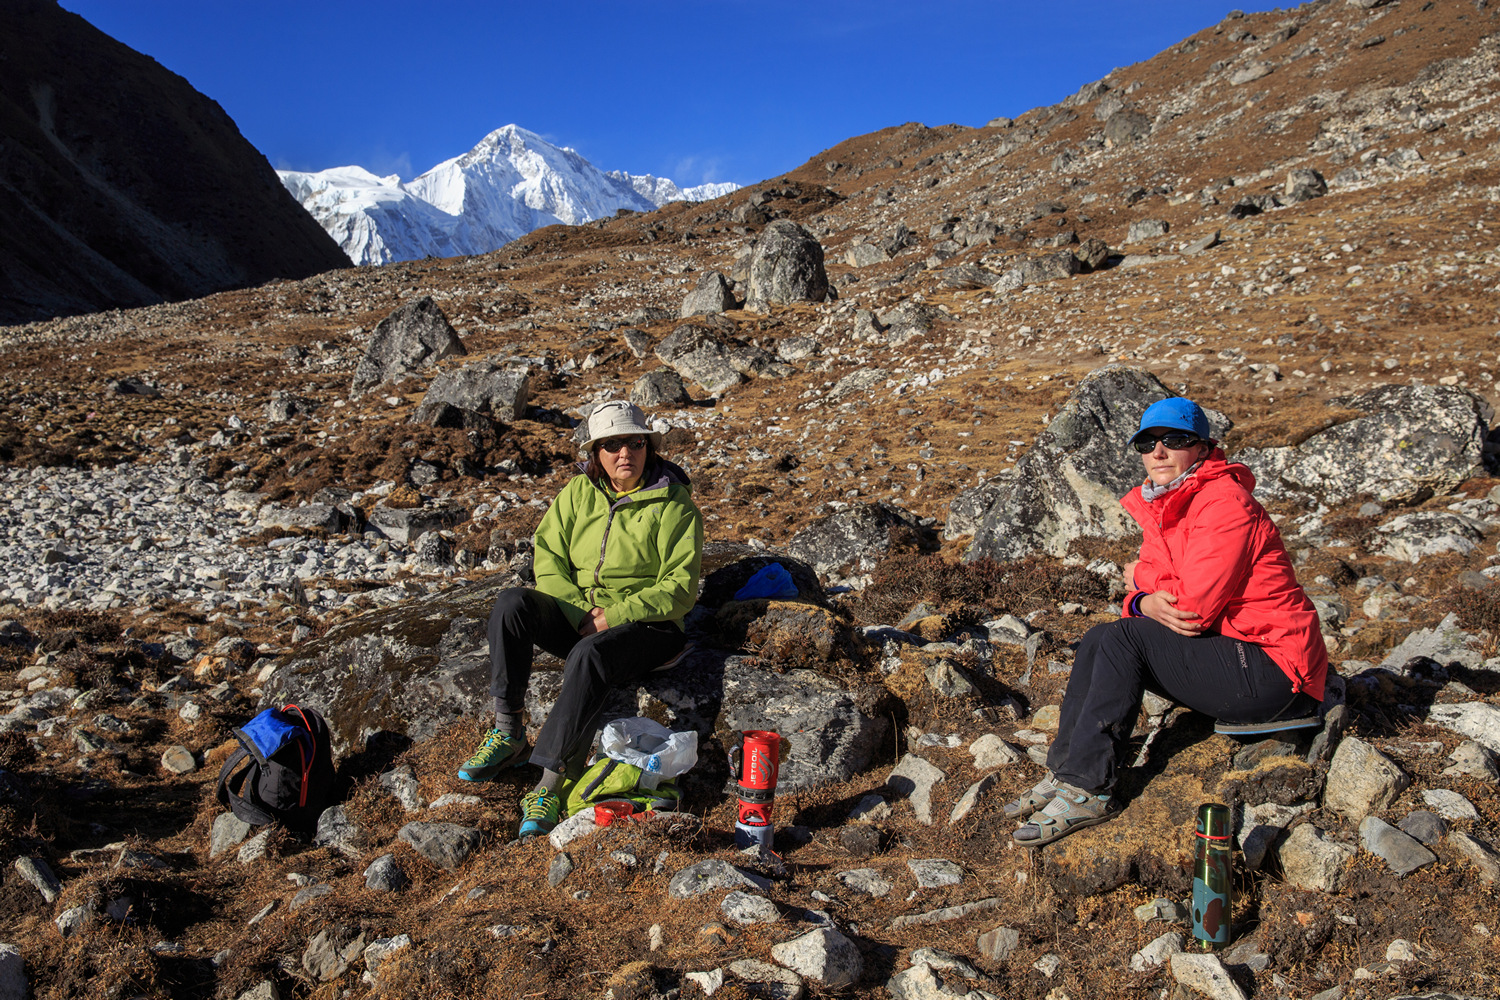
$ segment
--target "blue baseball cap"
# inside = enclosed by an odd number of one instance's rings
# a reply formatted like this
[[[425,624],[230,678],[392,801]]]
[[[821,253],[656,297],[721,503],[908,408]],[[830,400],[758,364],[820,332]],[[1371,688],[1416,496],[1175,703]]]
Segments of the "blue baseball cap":
[[[1183,397],[1172,397],[1158,401],[1147,408],[1142,417],[1137,434],[1132,437],[1133,441],[1152,429],[1169,429],[1189,432],[1204,440],[1211,441],[1211,429],[1204,411],[1195,403]]]

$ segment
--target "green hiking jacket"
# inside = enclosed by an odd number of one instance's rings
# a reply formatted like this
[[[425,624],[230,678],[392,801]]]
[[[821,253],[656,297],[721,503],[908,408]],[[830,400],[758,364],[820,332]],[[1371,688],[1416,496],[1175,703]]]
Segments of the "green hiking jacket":
[[[634,621],[669,621],[679,626],[696,601],[704,540],[701,514],[691,498],[687,474],[673,463],[660,458],[645,474],[641,489],[621,497],[582,474],[573,478],[550,506],[534,535],[534,572],[537,590],[558,600],[561,609],[576,629],[592,607],[603,608],[610,627]]]

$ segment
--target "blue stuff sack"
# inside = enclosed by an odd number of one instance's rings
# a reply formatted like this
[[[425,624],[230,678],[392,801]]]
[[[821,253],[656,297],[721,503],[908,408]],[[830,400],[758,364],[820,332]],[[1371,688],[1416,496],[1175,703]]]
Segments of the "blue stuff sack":
[[[756,572],[734,595],[734,600],[739,601],[768,598],[785,599],[796,597],[799,591],[788,570],[779,563],[773,562]]]

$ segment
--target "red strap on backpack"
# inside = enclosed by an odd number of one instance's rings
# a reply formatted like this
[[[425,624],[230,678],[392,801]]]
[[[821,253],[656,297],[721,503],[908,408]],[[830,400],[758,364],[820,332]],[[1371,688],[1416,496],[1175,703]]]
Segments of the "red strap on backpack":
[[[313,755],[309,754],[299,741],[298,745],[300,758],[302,763],[302,779],[299,792],[299,807],[306,807],[311,767],[313,762]],[[288,712],[295,711],[302,720],[304,727],[313,741],[315,751],[316,735],[305,714],[296,704],[283,705],[282,712]]]

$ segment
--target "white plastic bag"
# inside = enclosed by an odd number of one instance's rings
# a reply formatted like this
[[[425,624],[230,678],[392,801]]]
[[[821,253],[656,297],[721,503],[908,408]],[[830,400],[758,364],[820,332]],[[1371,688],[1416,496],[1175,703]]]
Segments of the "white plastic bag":
[[[674,778],[686,772],[696,763],[698,735],[695,731],[675,732],[648,718],[633,717],[615,720],[606,725],[601,738],[601,752],[610,758],[639,767],[643,771],[641,784],[665,778]]]

